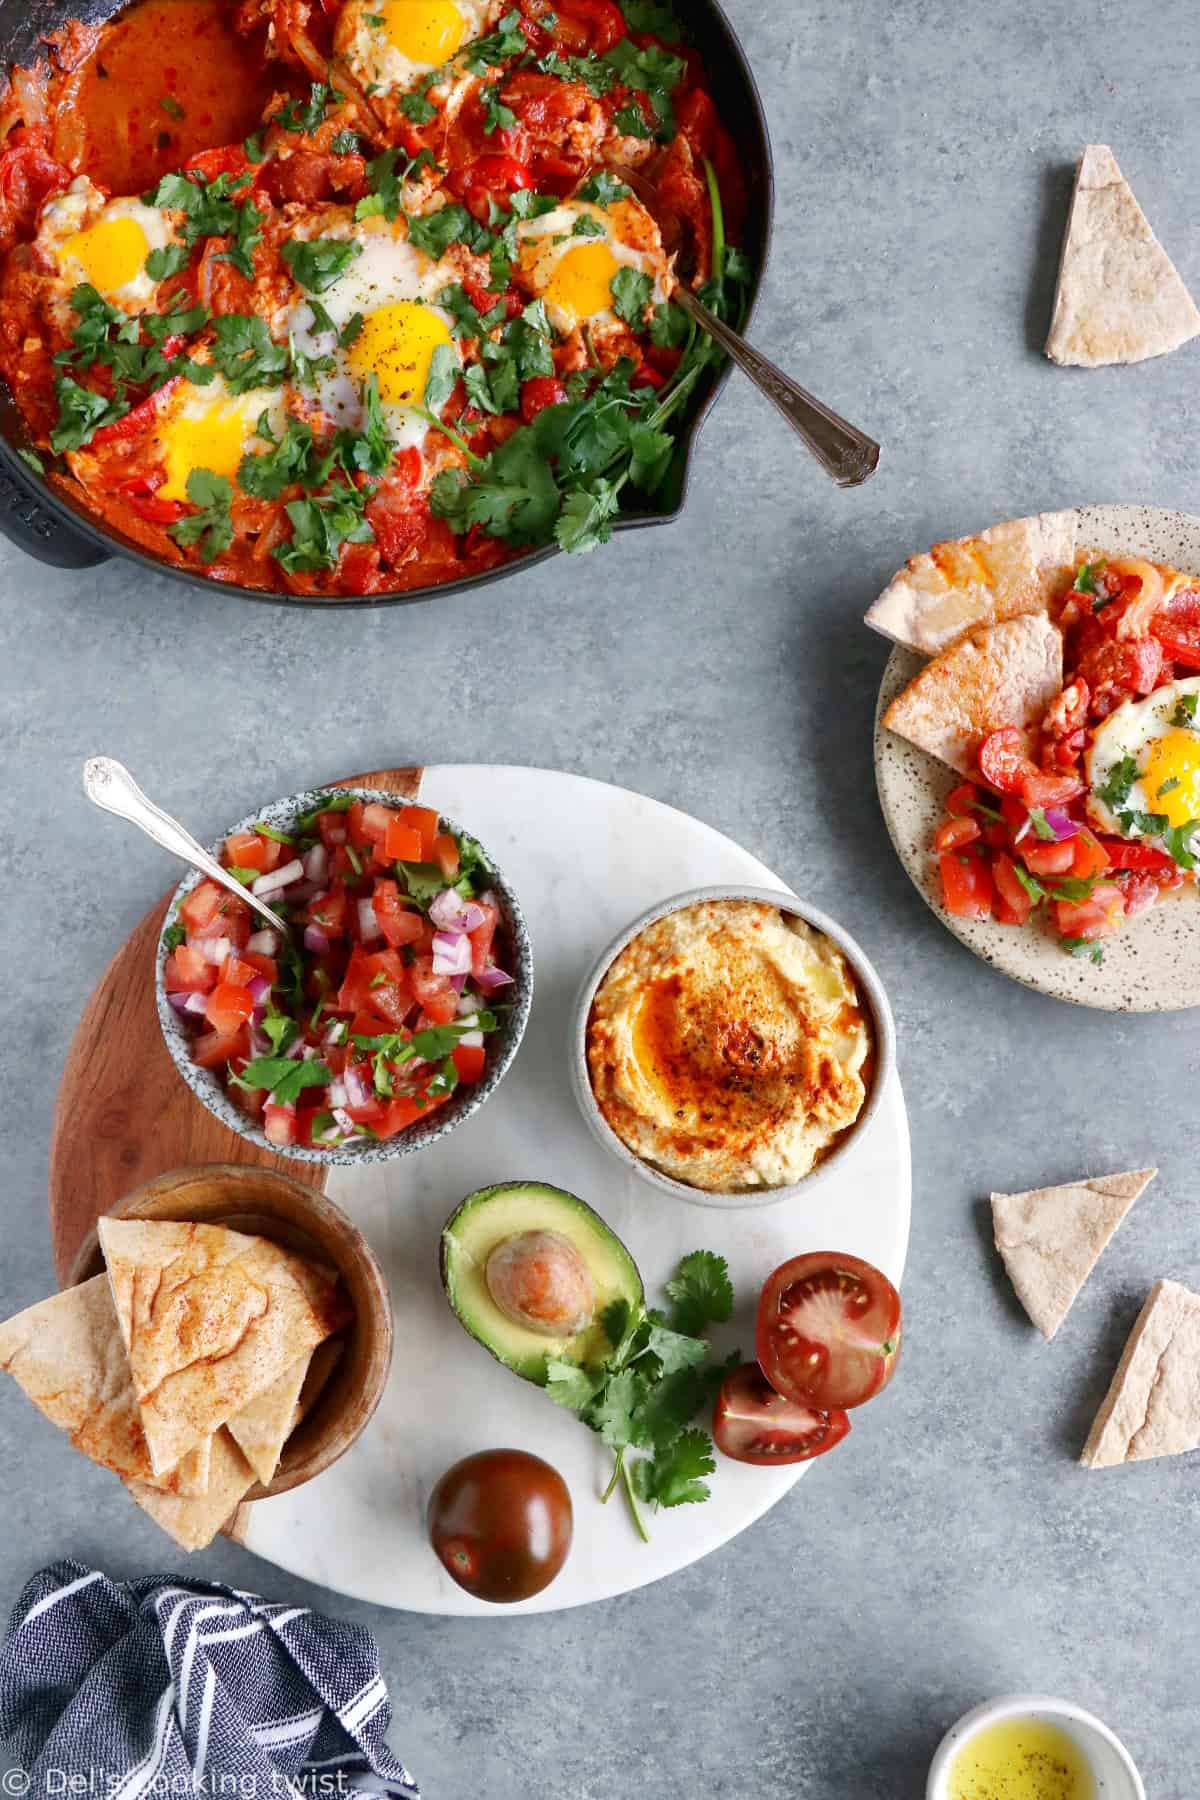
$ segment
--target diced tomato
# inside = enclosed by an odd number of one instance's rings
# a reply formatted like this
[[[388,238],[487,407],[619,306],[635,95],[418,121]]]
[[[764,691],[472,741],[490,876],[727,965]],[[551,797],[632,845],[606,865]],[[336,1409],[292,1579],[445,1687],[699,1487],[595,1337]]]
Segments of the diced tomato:
[[[220,982],[236,988],[245,988],[255,979],[257,971],[249,961],[241,958],[235,953],[227,957],[220,971]]]
[[[241,954],[242,962],[251,966],[257,975],[266,979],[273,988],[278,983],[278,966],[275,958],[266,954],[244,950]]]
[[[399,861],[419,862],[423,860],[423,840],[419,830],[404,823],[398,814],[393,814],[389,817],[384,844],[384,864]]]
[[[1152,845],[1144,842],[1105,837],[1100,842],[1111,867],[1120,870],[1174,872],[1177,866],[1172,858]]]
[[[390,822],[396,816],[392,809],[378,802],[364,803],[361,815],[361,829],[367,843],[381,845],[385,842]]]
[[[349,832],[345,811],[326,810],[319,814],[315,822],[323,844],[329,849],[344,846]]]
[[[286,1146],[294,1144],[297,1138],[297,1114],[295,1108],[268,1102],[263,1109],[263,1131],[268,1141],[277,1146]]]
[[[388,1102],[371,1090],[363,1103],[356,1105],[347,1105],[346,1110],[355,1123],[375,1125],[386,1113]],[[372,1080],[369,1063],[363,1067],[369,1090]]]
[[[486,1063],[486,1054],[484,1046],[458,1044],[452,1052],[452,1058],[460,1080],[463,1084],[474,1084],[482,1078]]]
[[[491,200],[504,206],[513,192],[533,187],[533,177],[528,165],[511,156],[485,154],[475,158],[464,166],[451,171],[448,181],[452,191],[483,224],[489,223]]]
[[[1021,778],[1030,765],[1023,735],[1015,726],[1004,726],[990,733],[984,740],[979,751],[978,760],[980,769],[988,783],[999,793],[1019,793]]]
[[[361,850],[370,848],[374,840],[368,836],[364,825],[365,803],[356,799],[344,815],[347,827],[349,842],[356,849]]]
[[[1004,922],[1022,925],[1026,923],[1033,908],[1034,901],[1021,882],[1013,858],[1001,851],[992,859],[991,872],[999,898],[1004,902],[1006,913]]]
[[[228,866],[254,869],[260,872],[269,872],[279,865],[284,846],[276,840],[254,831],[232,835],[225,842],[225,861]]]
[[[230,1036],[214,1030],[198,1036],[193,1045],[192,1052],[193,1060],[198,1066],[209,1069],[222,1068],[236,1058],[247,1059],[249,1054],[249,1035],[248,1028],[243,1027]]]
[[[1040,771],[1031,764],[1022,777],[1020,784],[1020,794],[1028,806],[1062,806],[1082,794],[1086,785],[1081,775],[1064,773],[1056,775]]]
[[[979,791],[973,783],[964,782],[952,790],[947,799],[945,810],[950,817],[954,818],[971,816],[974,812],[979,798]]]
[[[376,879],[372,901],[374,914],[387,944],[394,948],[415,942],[422,936],[423,920],[419,913],[404,904],[396,881]]]
[[[1186,668],[1200,669],[1200,625],[1160,625],[1156,620],[1153,630],[1168,658]]]
[[[310,921],[328,936],[336,938],[345,934],[347,926],[348,896],[343,888],[316,895],[309,904],[308,915]]]
[[[421,861],[433,861],[433,844],[440,832],[440,817],[436,810],[415,805],[406,805],[399,809],[398,816],[404,826],[419,832],[421,839]]]
[[[253,1002],[246,988],[220,980],[208,998],[206,1013],[207,1021],[218,1034],[225,1036],[233,1036],[242,1024],[249,1019],[253,1011]]]
[[[1153,907],[1163,890],[1154,874],[1148,872],[1130,871],[1121,874],[1118,879],[1124,897],[1127,918]]]
[[[177,946],[167,959],[164,969],[164,986],[167,993],[192,992],[209,992],[216,982],[218,970],[197,951],[186,943]]]
[[[447,1095],[427,1096],[421,1095],[416,1097],[400,1096],[388,1102],[385,1115],[372,1127],[379,1139],[389,1139],[418,1120],[426,1117],[446,1100]]]
[[[453,835],[449,833],[440,833],[434,838],[433,857],[448,882],[453,882],[458,875],[461,859],[458,845]]]
[[[1061,936],[1095,941],[1111,934],[1119,928],[1125,916],[1125,902],[1121,889],[1114,884],[1101,883],[1094,888],[1090,896],[1079,902],[1060,900],[1054,903],[1055,922]]]
[[[1110,865],[1110,860],[1106,850],[1090,830],[1084,828],[1070,841],[1073,853],[1071,868],[1071,877],[1089,879],[1107,870]]]
[[[197,885],[181,904],[180,917],[189,933],[203,932],[216,918],[218,908],[225,897],[225,891],[217,882],[206,880]]]
[[[247,1088],[231,1080],[227,1085],[227,1093],[229,1098],[242,1113],[256,1123],[261,1123],[261,1114],[267,1098],[267,1090],[256,1088]],[[244,1058],[231,1058],[228,1066],[230,1074],[242,1074],[247,1065]]]
[[[934,839],[935,850],[940,853],[962,848],[979,838],[981,834],[980,824],[976,818],[956,817],[944,822],[939,826]]]
[[[938,859],[945,908],[954,916],[984,921],[992,916],[994,888],[990,871],[981,858],[968,852],[942,854]]]
[[[586,48],[599,54],[609,51],[627,31],[625,19],[619,7],[611,0],[564,0],[554,7],[560,21],[555,34],[560,38],[564,24],[574,21],[586,28]]]
[[[476,902],[484,912],[484,918],[481,924],[469,934],[472,948],[472,972],[476,979],[492,964],[493,941],[499,920],[499,911],[495,903],[482,897]]]
[[[533,376],[524,382],[521,389],[520,408],[523,421],[528,425],[546,407],[562,403],[567,399],[567,389],[563,382],[552,376]]]
[[[428,954],[418,954],[407,972],[415,999],[425,1007],[451,990],[448,976],[433,971],[433,957]]]
[[[448,987],[444,993],[430,997],[425,1003],[422,1016],[422,1025],[443,1025],[452,1022],[457,1014],[458,995],[454,987]]]
[[[1039,841],[1030,833],[1020,842],[1019,853],[1029,871],[1036,876],[1048,876],[1063,875],[1071,870],[1075,854],[1072,840],[1054,841]]]
[[[235,177],[250,171],[250,164],[243,144],[239,142],[210,148],[189,157],[184,164],[184,175],[198,174],[206,183],[215,180],[224,173]]]

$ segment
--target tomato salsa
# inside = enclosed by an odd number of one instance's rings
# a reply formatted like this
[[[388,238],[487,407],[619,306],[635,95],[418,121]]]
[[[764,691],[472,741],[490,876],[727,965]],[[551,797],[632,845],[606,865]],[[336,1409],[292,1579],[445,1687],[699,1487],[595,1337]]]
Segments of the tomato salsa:
[[[228,1095],[273,1145],[320,1149],[393,1137],[446,1102],[459,1085],[479,1082],[487,1066],[486,1036],[497,1028],[497,1008],[512,980],[495,959],[503,918],[483,851],[473,838],[450,829],[434,810],[331,793],[284,832],[262,823],[226,838],[221,864],[285,920],[289,936],[261,926],[250,905],[213,880],[203,880],[186,894],[166,932],[163,984],[169,1002],[194,1033],[192,1059],[223,1077]]]
[[[657,222],[622,176],[649,178],[680,227],[706,301],[730,318],[740,313],[749,269],[735,245],[746,198],[733,142],[714,108],[704,68],[668,6],[656,0],[140,0],[105,27],[74,22],[47,37],[45,58],[13,73],[0,102],[0,368],[29,431],[28,463],[104,526],[158,557],[224,582],[298,595],[373,596],[467,577],[550,542],[581,553],[606,540],[622,504],[654,496],[673,469],[675,425],[721,355],[672,298],[674,269]]]
[[[1200,845],[1200,731],[1196,671],[1200,671],[1200,585],[1164,585],[1162,570],[1136,559],[1097,559],[1080,564],[1058,622],[1065,636],[1064,683],[1032,735],[1009,724],[991,732],[977,750],[978,775],[953,789],[934,838],[944,905],[954,916],[1020,926],[1042,916],[1068,953],[1100,962],[1103,940],[1164,895],[1195,879]]]

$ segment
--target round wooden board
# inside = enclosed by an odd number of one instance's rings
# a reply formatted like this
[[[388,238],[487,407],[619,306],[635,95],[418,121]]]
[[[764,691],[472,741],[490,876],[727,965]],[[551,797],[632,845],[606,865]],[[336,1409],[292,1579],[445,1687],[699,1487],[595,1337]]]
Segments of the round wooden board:
[[[59,1282],[64,1284],[81,1245],[97,1218],[109,1211],[122,1196],[169,1169],[207,1163],[249,1163],[274,1168],[314,1188],[324,1188],[327,1172],[323,1167],[276,1157],[232,1133],[204,1108],[179,1078],[164,1043],[156,1011],[154,989],[155,951],[169,893],[149,911],[110,963],[86,1007],[68,1053],[57,1101],[50,1154],[49,1207],[52,1248]],[[347,777],[328,785],[370,785],[415,800],[423,774],[421,767],[403,767]]]
[[[881,720],[889,705],[921,668],[923,659],[906,649],[895,648],[883,673],[876,715],[874,754],[877,785],[885,823],[903,866],[930,909],[964,945],[1003,974],[1056,999],[1103,1010],[1137,1013],[1200,1007],[1200,890],[1190,887],[1166,899],[1106,941],[1102,965],[1066,955],[1048,930],[1034,926],[1022,930],[954,917],[943,908],[932,840],[949,791],[961,779],[954,771],[886,729]],[[1095,505],[1078,508],[1077,545],[1083,549],[1138,555],[1200,576],[1200,518],[1146,506]]]

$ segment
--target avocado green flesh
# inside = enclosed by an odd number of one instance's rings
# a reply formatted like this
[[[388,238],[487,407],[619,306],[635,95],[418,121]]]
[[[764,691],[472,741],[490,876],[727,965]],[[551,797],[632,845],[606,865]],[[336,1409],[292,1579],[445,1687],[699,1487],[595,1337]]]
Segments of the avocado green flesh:
[[[625,1246],[590,1206],[567,1191],[541,1184],[513,1183],[479,1190],[466,1198],[447,1223],[442,1236],[441,1267],[443,1284],[451,1307],[466,1330],[506,1366],[525,1379],[544,1386],[548,1356],[586,1366],[601,1364],[612,1349],[600,1321],[607,1307],[621,1299],[634,1311],[642,1306],[645,1292],[636,1264]],[[550,1229],[571,1241],[590,1272],[596,1296],[592,1323],[573,1337],[555,1338],[534,1332],[509,1319],[494,1303],[484,1278],[488,1259],[495,1247],[517,1233]]]

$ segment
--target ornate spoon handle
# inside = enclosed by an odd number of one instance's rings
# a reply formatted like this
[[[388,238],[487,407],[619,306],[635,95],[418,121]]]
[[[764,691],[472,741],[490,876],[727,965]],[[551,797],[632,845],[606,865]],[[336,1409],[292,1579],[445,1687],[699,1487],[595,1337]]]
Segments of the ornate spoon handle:
[[[86,761],[83,773],[84,790],[94,804],[136,825],[155,842],[222,885],[248,904],[275,929],[287,936],[288,927],[274,911],[245,887],[203,849],[182,825],[149,799],[120,761],[99,755]]]
[[[842,487],[855,487],[866,481],[878,466],[880,446],[797,384],[704,306],[684,284],[678,285],[672,297],[723,347],[731,358],[774,404],[834,481]]]

